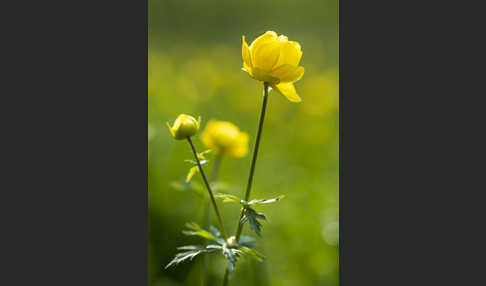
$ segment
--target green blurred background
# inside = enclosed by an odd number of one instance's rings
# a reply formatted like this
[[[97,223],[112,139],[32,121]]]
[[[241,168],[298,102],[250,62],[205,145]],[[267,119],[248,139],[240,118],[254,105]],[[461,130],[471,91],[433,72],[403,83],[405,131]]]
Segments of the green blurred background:
[[[165,123],[184,113],[203,117],[202,128],[211,119],[231,121],[250,135],[250,153],[253,148],[262,100],[262,84],[252,79],[242,70],[241,47],[241,36],[245,34],[248,44],[267,30],[273,30],[301,44],[303,51],[301,65],[305,67],[305,75],[295,85],[303,101],[299,104],[290,102],[276,92],[270,94],[251,198],[269,198],[282,194],[287,197],[277,203],[259,208],[269,219],[264,223],[263,238],[258,240],[256,248],[268,258],[262,264],[244,257],[240,259],[230,285],[270,285],[275,286],[338,285],[339,267],[338,235],[339,175],[338,24],[338,0],[269,1],[163,0],[149,0],[148,142],[149,146],[148,208],[149,226],[149,286],[201,285],[200,276],[202,256],[168,269],[163,269],[176,253],[176,247],[200,242],[197,238],[184,236],[181,232],[186,222],[194,221],[203,224],[203,202],[194,192],[173,190],[171,182],[183,179],[191,165],[183,161],[194,158],[186,141],[172,140]],[[250,163],[250,154],[242,159],[223,159],[219,178],[231,186],[227,192],[242,197],[246,185]],[[238,205],[219,202],[228,232],[234,233],[239,213]],[[221,254],[211,254],[211,285],[221,285],[224,266]],[[198,135],[193,139],[199,152],[205,150]],[[255,236],[246,224],[244,233]],[[205,168],[209,174],[212,162]],[[202,181],[197,173],[194,180]]]

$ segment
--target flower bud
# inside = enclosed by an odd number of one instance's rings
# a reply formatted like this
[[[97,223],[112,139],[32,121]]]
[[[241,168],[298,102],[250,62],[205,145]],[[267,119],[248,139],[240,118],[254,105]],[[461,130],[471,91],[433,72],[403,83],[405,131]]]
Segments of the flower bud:
[[[200,125],[201,118],[199,117],[197,121],[194,117],[184,114],[180,114],[175,121],[172,127],[167,121],[167,125],[171,134],[176,140],[180,140],[185,139],[194,135],[198,132]]]

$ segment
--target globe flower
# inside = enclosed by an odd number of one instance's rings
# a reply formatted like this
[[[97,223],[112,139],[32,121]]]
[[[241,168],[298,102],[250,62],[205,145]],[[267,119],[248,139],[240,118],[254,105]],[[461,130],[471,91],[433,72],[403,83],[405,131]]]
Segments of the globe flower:
[[[248,144],[249,138],[247,133],[241,131],[232,123],[224,121],[218,121],[210,120],[207,124],[201,136],[203,144],[217,155],[227,156],[237,158],[244,157],[248,151]]]
[[[199,117],[197,121],[194,117],[184,114],[180,114],[175,121],[172,127],[167,121],[167,125],[171,134],[176,140],[180,140],[185,139],[194,135],[198,132],[200,125],[201,118]]]
[[[245,40],[245,36],[242,36],[242,46],[243,70],[247,72],[254,79],[268,83],[274,89],[284,96],[289,100],[293,102],[300,102],[301,98],[297,94],[293,83],[299,80],[304,75],[304,68],[298,65],[302,56],[302,52],[300,44],[294,41],[288,41],[287,37],[283,35],[278,36],[274,31],[268,31],[256,39],[248,46]]]

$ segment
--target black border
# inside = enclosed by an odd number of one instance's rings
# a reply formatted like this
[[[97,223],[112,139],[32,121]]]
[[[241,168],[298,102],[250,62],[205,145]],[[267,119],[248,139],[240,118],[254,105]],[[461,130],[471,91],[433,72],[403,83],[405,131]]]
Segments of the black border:
[[[8,50],[4,54],[7,59],[2,66],[8,74],[4,81],[4,122],[9,128],[2,128],[5,154],[2,158],[5,172],[2,178],[2,190],[6,197],[2,199],[2,260],[5,267],[0,279],[0,285],[148,285],[147,158],[147,126],[148,20],[147,1],[87,1],[66,3],[46,1],[39,3],[10,3],[19,6],[3,9],[13,18],[7,19],[8,31],[2,41]]]

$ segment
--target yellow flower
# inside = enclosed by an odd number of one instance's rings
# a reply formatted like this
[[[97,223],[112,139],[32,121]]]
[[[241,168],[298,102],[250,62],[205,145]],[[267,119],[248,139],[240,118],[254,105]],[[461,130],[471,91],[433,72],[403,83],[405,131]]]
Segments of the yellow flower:
[[[247,133],[239,131],[238,127],[229,122],[223,121],[218,121],[210,120],[207,124],[202,134],[202,141],[204,145],[214,151],[216,155],[220,155],[238,158],[245,156],[248,151],[248,144],[249,138]]]
[[[268,31],[256,39],[248,46],[245,40],[245,36],[242,37],[242,47],[243,69],[253,78],[260,81],[266,82],[274,89],[283,95],[289,100],[293,102],[300,102],[301,98],[297,94],[293,83],[299,80],[304,75],[304,68],[298,65],[302,56],[302,52],[300,44],[294,41],[288,41],[287,37],[283,35],[278,36],[274,31]]]
[[[199,117],[197,121],[194,117],[184,114],[180,114],[175,121],[172,127],[167,121],[167,125],[171,134],[176,140],[180,140],[185,139],[194,135],[198,132],[200,125],[201,117]]]

